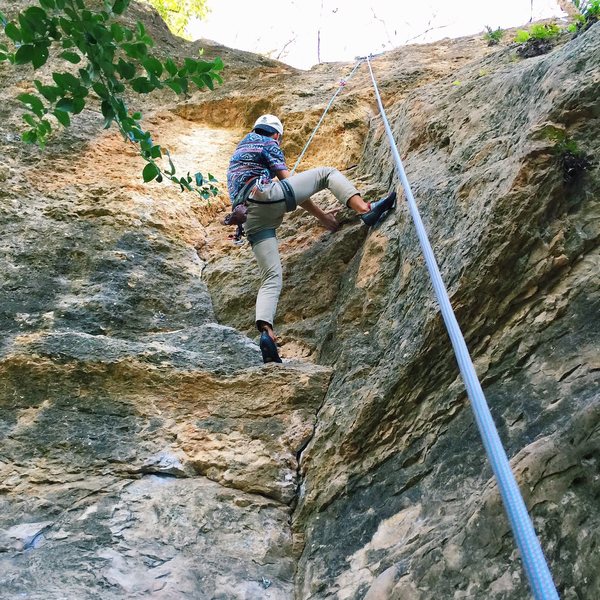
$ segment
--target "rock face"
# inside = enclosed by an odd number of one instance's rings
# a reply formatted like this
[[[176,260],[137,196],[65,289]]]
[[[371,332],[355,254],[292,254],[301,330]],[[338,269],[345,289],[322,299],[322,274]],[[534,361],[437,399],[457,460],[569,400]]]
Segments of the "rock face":
[[[102,131],[93,112],[81,114],[78,127],[57,137],[45,154],[19,144],[15,96],[30,84],[0,62],[4,103],[0,107],[2,250],[0,398],[0,598],[64,599],[118,598],[361,599],[528,599],[530,592],[439,313],[409,215],[403,203],[378,228],[367,232],[347,210],[339,233],[326,235],[301,211],[290,214],[279,232],[286,281],[278,315],[284,365],[263,366],[253,338],[252,310],[257,283],[249,248],[230,245],[222,219],[225,196],[207,207],[164,186],[140,184],[140,162],[114,133]],[[598,24],[573,40],[564,39],[549,55],[519,61],[511,47],[489,49],[475,37],[399,49],[372,61],[386,108],[452,302],[562,599],[600,598],[597,566],[600,543],[600,400],[598,389],[599,226],[600,30]],[[337,84],[353,65],[322,65],[303,73],[272,61],[205,43],[207,55],[221,54],[227,65],[225,85],[181,102],[167,95],[148,99],[144,106],[150,125],[184,171],[198,166],[223,180],[228,156],[245,130],[262,112],[277,112],[286,126],[284,150],[293,162]],[[300,168],[329,163],[345,171],[371,199],[397,186],[390,150],[363,65],[340,95]],[[144,19],[162,54],[195,55],[197,47],[172,38],[152,11],[136,6],[131,17]],[[592,167],[566,181],[557,133],[589,155]],[[0,10],[10,14],[16,4],[0,0]],[[325,192],[316,201],[334,206]]]

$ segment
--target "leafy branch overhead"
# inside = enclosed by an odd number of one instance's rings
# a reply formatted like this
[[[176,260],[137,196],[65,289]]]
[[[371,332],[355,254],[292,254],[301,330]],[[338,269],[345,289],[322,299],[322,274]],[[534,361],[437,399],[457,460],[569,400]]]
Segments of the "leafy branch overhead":
[[[23,118],[28,127],[22,136],[23,141],[44,147],[55,126],[70,127],[72,115],[80,114],[89,102],[98,103],[108,129],[114,122],[125,138],[138,146],[141,155],[147,163],[142,174],[144,181],[168,179],[188,190],[193,190],[206,200],[217,193],[214,176],[205,177],[200,173],[178,177],[168,152],[153,142],[150,132],[143,130],[141,112],[131,112],[123,98],[128,89],[140,94],[146,94],[158,89],[169,88],[177,94],[189,93],[190,87],[214,89],[214,84],[223,82],[219,74],[224,65],[219,57],[212,61],[187,58],[180,65],[170,58],[163,61],[151,55],[153,41],[139,21],[133,30],[117,21],[128,8],[131,0],[103,0],[103,10],[90,10],[84,0],[38,0],[39,6],[29,6],[10,21],[0,12],[0,23],[6,37],[5,43],[0,43],[0,62],[6,61],[16,66],[31,65],[35,71],[47,63],[52,53],[65,62],[65,71],[52,73],[52,83],[34,80],[35,92],[19,94],[18,99],[26,110]],[[169,167],[163,169],[157,161],[165,156]]]

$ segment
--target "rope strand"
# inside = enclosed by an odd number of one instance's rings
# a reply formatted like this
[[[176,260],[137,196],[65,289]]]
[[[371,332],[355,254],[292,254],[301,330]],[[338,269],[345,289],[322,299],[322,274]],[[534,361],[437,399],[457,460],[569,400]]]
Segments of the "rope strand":
[[[306,152],[316,133],[337,96],[346,85],[363,61],[364,59],[360,58],[349,75],[346,79],[341,79],[338,88],[331,98],[320,119],[310,136],[304,147],[293,168],[291,171],[290,175],[294,174]]]
[[[416,228],[418,237],[446,327],[448,331],[482,439],[498,484],[505,508],[522,557],[526,573],[536,600],[559,600],[558,594],[526,507],[512,471],[472,362],[469,352],[452,307],[421,218],[394,139],[381,99],[371,66],[370,57],[366,58],[380,111],[410,212]]]

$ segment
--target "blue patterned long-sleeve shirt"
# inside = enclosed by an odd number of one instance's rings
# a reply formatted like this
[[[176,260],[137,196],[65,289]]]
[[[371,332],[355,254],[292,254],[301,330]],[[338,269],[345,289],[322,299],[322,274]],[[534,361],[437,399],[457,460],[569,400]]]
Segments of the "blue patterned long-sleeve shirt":
[[[276,140],[251,131],[241,140],[231,158],[227,175],[227,182],[230,199],[233,200],[250,178],[257,178],[259,186],[268,185],[279,170],[287,170],[284,154]]]

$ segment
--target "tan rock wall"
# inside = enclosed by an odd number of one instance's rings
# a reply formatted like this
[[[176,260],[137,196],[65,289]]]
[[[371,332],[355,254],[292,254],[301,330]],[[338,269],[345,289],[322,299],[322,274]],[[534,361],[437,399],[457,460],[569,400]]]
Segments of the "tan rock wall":
[[[284,365],[262,366],[254,339],[252,312],[257,283],[249,247],[232,246],[222,225],[226,194],[207,207],[165,186],[140,184],[140,160],[88,111],[44,153],[20,145],[15,95],[28,87],[27,79],[0,63],[4,102],[0,106],[0,196],[2,272],[0,314],[3,337],[0,364],[0,598],[271,598],[522,599],[530,595],[403,202],[378,229],[369,232],[346,210],[338,234],[326,234],[301,211],[289,215],[279,232],[285,283],[278,319]],[[574,40],[563,39],[549,55],[521,61],[508,46],[490,49],[477,37],[398,49],[373,61],[383,98],[444,278],[562,598],[594,598],[600,594],[597,571],[599,426],[598,367],[598,247],[600,32],[597,25]],[[229,153],[260,112],[277,112],[285,123],[284,149],[292,164],[332,94],[353,65],[321,65],[305,73],[263,58],[205,43],[207,55],[221,54],[227,66],[223,87],[180,101],[163,93],[141,103],[152,129],[183,169],[211,171],[223,182]],[[390,152],[364,65],[342,92],[300,168],[329,163],[344,171],[371,200],[396,185]],[[545,134],[549,126],[562,131],[593,159],[593,166],[578,180],[566,185],[553,142]],[[196,54],[198,47],[172,38],[152,12],[136,6],[132,18],[144,18],[164,55]],[[18,5],[0,1],[0,9],[10,14]],[[316,199],[323,206],[334,206],[325,192]]]

